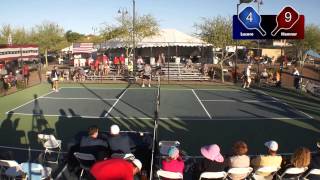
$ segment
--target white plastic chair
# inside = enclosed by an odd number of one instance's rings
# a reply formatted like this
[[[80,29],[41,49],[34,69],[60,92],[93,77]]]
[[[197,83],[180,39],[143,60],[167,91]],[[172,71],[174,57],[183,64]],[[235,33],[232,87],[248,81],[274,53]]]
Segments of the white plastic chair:
[[[168,151],[171,146],[179,147],[180,146],[180,142],[178,141],[160,141],[159,144],[159,151],[161,155],[165,155],[166,156],[168,155]]]
[[[278,175],[278,179],[286,179],[285,176],[288,175],[294,175],[296,179],[300,179],[299,178],[302,174],[303,173],[307,170],[307,167],[301,168],[291,167],[293,168],[288,168],[280,175]],[[287,179],[293,179],[291,178],[293,177],[289,178]]]
[[[255,170],[254,175],[253,173],[253,178],[256,180],[272,180],[273,178],[273,177],[279,169],[279,167],[271,166],[264,166],[266,167],[261,167]],[[266,175],[263,174],[268,174]]]
[[[57,154],[57,156],[56,160],[52,161],[53,160],[49,160],[46,162],[54,163],[58,163],[59,158],[61,149],[61,140],[57,140],[54,135],[40,134],[38,134],[38,139],[42,142],[43,146],[45,149],[44,155],[43,157],[45,161],[46,157],[47,154],[51,154],[52,152],[56,152]]]
[[[320,169],[311,169],[307,174],[303,176],[303,179],[308,179],[309,174],[310,175],[313,175],[319,177],[320,177]]]
[[[75,152],[74,155],[78,161],[80,165],[81,169],[82,168],[79,178],[81,180],[83,175],[84,171],[89,172],[90,169],[93,164],[95,163],[96,159],[92,154],[88,154],[84,153]]]
[[[158,170],[157,173],[159,179],[163,178],[174,179],[183,179],[183,175],[181,173],[175,172],[166,171],[162,170]]]
[[[225,179],[227,177],[227,173],[223,171],[219,172],[205,172],[201,173],[199,180],[203,179],[201,178],[210,179]]]
[[[2,173],[10,179],[12,178],[14,179],[18,177],[22,177],[24,174],[20,166],[16,161],[12,160],[0,160],[0,179],[3,175]]]
[[[233,176],[239,176],[244,177],[241,179],[244,179],[248,177],[251,173],[253,170],[253,168],[252,167],[249,167],[245,168],[230,168],[227,173],[228,173],[228,176],[231,180]]]

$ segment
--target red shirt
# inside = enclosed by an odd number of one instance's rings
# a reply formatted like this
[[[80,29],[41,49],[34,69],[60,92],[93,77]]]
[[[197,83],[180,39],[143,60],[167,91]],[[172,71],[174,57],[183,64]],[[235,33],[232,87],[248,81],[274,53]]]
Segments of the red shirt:
[[[178,172],[183,174],[184,166],[184,162],[181,160],[174,160],[166,161],[168,160],[163,160],[162,163],[162,169],[166,171],[174,172]]]
[[[121,64],[125,64],[125,60],[124,56],[120,56],[120,62]]]
[[[115,64],[119,64],[119,59],[120,58],[116,57],[115,56],[113,64],[114,63]]]
[[[29,73],[29,66],[28,65],[24,65],[22,69],[22,74],[24,75],[28,75]]]
[[[109,64],[109,61],[108,56],[104,55],[103,56],[103,63],[105,64]]]
[[[90,171],[92,175],[97,179],[95,180],[133,180],[134,178],[133,171],[133,167],[132,163],[122,159],[108,159],[110,160],[106,160],[98,162],[94,164]]]

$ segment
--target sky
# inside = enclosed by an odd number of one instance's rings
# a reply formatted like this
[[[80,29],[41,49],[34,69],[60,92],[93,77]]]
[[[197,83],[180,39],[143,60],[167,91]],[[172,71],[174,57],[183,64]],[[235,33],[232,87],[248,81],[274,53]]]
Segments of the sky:
[[[64,29],[86,34],[91,34],[98,33],[96,29],[103,27],[105,23],[114,25],[116,16],[120,16],[117,11],[120,9],[132,12],[132,0],[2,0],[0,8],[0,25],[6,24],[10,24],[15,27],[22,27],[29,28],[35,25],[44,22],[53,22],[61,25]],[[186,33],[191,34],[195,32],[194,24],[201,22],[201,17],[210,17],[221,16],[230,17],[236,13],[236,5],[240,0],[136,0],[136,11],[139,15],[150,14],[156,18],[161,28],[173,28]],[[265,14],[276,15],[284,6],[289,5],[295,8],[301,14],[305,15],[306,24],[312,23],[320,26],[320,17],[319,13],[320,7],[320,0],[262,0],[263,3],[260,7],[260,14]],[[257,3],[240,4],[240,11],[248,5],[257,8]]]

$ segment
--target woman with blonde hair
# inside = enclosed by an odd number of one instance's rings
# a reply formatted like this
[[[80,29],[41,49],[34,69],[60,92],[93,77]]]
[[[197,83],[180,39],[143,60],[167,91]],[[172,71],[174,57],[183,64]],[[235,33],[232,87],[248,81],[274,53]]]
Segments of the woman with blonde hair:
[[[305,147],[299,147],[299,148],[295,150],[294,154],[291,156],[290,163],[284,166],[278,173],[280,176],[286,169],[294,167],[297,168],[305,168],[307,169],[310,163],[311,159],[311,153],[309,149]],[[282,178],[290,178],[297,175],[287,175]]]

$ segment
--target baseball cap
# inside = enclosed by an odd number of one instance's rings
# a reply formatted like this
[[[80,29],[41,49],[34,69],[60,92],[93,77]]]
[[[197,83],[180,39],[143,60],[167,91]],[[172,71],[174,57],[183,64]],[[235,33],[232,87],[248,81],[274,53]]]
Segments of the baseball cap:
[[[136,159],[132,160],[132,162],[139,170],[140,172],[142,168],[142,164],[140,160]]]
[[[120,130],[119,126],[114,124],[114,126],[113,124],[110,128],[110,133],[113,135],[118,135],[120,131]]]
[[[266,147],[273,151],[277,151],[278,149],[278,143],[276,141],[270,140],[272,141],[269,141],[263,144],[266,146]]]

